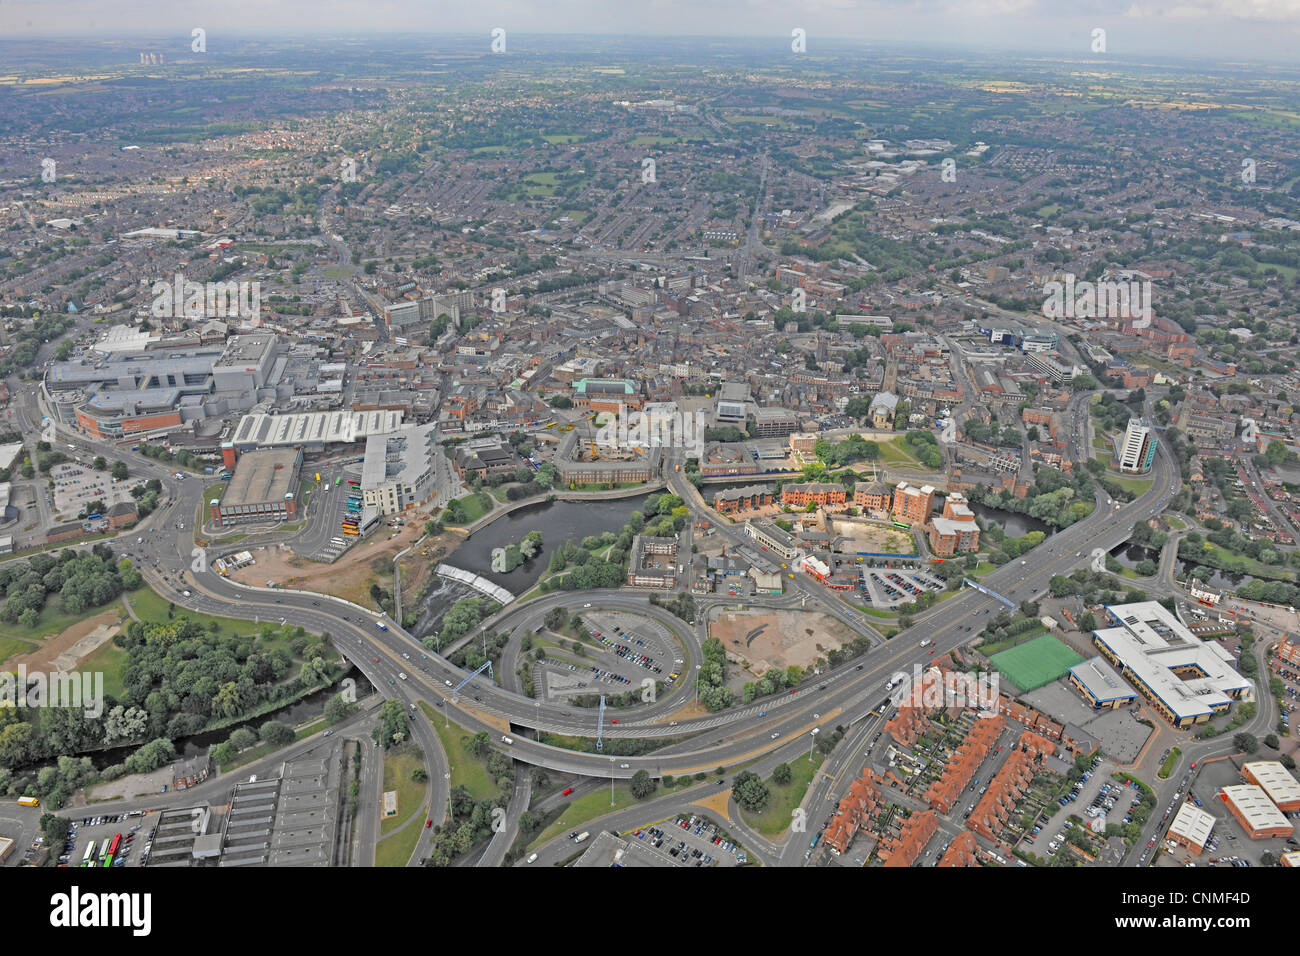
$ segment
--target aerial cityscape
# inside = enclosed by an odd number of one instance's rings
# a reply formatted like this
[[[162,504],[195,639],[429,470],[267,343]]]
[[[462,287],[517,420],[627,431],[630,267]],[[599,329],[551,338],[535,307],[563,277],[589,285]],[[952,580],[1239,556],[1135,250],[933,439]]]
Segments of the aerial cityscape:
[[[284,867],[811,868],[1203,869],[1300,867],[1300,615],[1300,66],[1110,51],[1106,29],[1082,31],[1071,54],[872,45],[798,26],[767,36],[577,36],[496,25],[454,34],[229,32],[0,38],[0,864],[7,868],[156,870]]]

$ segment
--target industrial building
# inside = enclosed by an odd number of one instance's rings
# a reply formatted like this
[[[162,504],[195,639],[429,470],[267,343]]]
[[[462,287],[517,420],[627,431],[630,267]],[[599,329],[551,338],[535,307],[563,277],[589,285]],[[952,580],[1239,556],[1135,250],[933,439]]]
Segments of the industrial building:
[[[1216,821],[1215,817],[1191,803],[1184,801],[1166,833],[1167,838],[1186,847],[1195,855],[1200,855],[1209,839]]]
[[[1243,764],[1241,771],[1243,779],[1248,783],[1258,786],[1278,809],[1284,812],[1300,811],[1300,784],[1280,761],[1254,761]]]
[[[221,498],[209,502],[211,521],[223,526],[256,521],[289,520],[296,517],[299,474],[302,462],[302,451],[298,449],[272,449],[249,452],[239,457],[233,476],[227,484]]]
[[[376,410],[372,411],[351,411],[321,412],[281,415],[258,413],[242,416],[230,441],[223,446],[223,461],[228,467],[233,465],[238,454],[249,450],[288,446],[299,447],[306,453],[319,453],[332,445],[345,445],[363,441],[371,435],[393,432],[402,425],[403,414],[397,411]]]
[[[1248,784],[1223,787],[1218,795],[1234,818],[1238,821],[1251,839],[1267,839],[1290,836],[1294,829],[1290,821],[1271,801],[1261,787]]]

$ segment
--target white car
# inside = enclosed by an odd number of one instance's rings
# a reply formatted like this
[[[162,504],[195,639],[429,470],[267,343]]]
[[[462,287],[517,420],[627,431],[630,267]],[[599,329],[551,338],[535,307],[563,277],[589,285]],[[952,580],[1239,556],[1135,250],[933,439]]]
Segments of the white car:
[[[779,732],[774,732],[770,735],[770,739],[774,740],[778,738],[780,736]]]

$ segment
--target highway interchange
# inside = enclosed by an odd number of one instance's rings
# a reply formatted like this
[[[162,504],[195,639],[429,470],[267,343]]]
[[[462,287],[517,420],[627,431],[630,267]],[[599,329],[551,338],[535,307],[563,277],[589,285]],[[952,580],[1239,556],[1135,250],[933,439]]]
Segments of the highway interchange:
[[[858,611],[801,574],[784,596],[747,598],[747,606],[793,606],[810,603],[873,641],[868,654],[808,680],[793,693],[701,717],[671,719],[684,708],[711,610],[736,602],[717,595],[696,599],[697,621],[686,623],[632,591],[558,592],[500,610],[487,624],[493,632],[537,630],[548,609],[561,605],[580,615],[622,610],[655,620],[671,630],[684,649],[683,679],[658,701],[622,710],[617,723],[600,727],[603,738],[668,738],[674,742],[642,757],[578,752],[538,742],[539,732],[596,737],[597,713],[528,698],[479,677],[453,701],[452,688],[467,676],[465,671],[425,647],[392,620],[329,595],[240,585],[196,563],[193,520],[204,487],[202,477],[179,482],[166,466],[135,454],[128,456],[133,477],[160,477],[171,500],[115,544],[136,564],[151,587],[177,605],[199,612],[258,621],[285,622],[331,636],[334,644],[381,693],[410,706],[424,700],[470,732],[486,731],[520,763],[601,779],[627,779],[643,768],[653,776],[710,773],[716,768],[750,764],[760,772],[804,750],[813,729],[844,724],[849,732],[815,779],[805,804],[811,821],[828,814],[860,766],[864,742],[880,728],[874,714],[890,676],[931,659],[920,639],[928,638],[940,654],[970,641],[1002,603],[971,587],[914,616],[912,627],[886,642]],[[1047,538],[1025,558],[1014,560],[982,577],[982,585],[1015,603],[1044,595],[1051,578],[1088,565],[1094,549],[1109,550],[1127,540],[1135,523],[1160,513],[1180,487],[1176,462],[1162,442],[1152,472],[1153,484],[1139,499],[1111,504],[1100,491],[1093,514]],[[780,846],[754,849],[759,862],[800,866],[805,841],[790,839]],[[703,503],[697,491],[674,466],[671,453],[666,464],[671,489],[696,508]],[[412,714],[416,741],[427,756],[442,750],[426,721]],[[448,797],[445,771],[430,757],[433,805],[445,807]],[[30,393],[17,414],[34,433],[42,418]],[[505,839],[497,839],[479,856],[479,865],[496,865],[505,855]],[[83,436],[60,432],[60,439],[86,455],[101,451]],[[716,529],[733,546],[754,546],[728,526]],[[680,794],[664,794],[639,810],[652,813],[661,801],[684,802]],[[511,810],[512,833],[523,803]]]

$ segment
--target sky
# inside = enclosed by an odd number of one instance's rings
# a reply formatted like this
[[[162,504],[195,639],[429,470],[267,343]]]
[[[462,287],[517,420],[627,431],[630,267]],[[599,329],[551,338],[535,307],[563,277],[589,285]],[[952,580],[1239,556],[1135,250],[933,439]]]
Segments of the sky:
[[[1101,52],[1122,59],[1152,55],[1235,61],[1267,61],[1300,64],[1300,0],[798,0],[476,0],[472,3],[437,0],[107,0],[0,0],[0,37],[136,35],[154,37],[172,32],[188,37],[195,26],[206,30],[210,53],[218,50],[221,33],[272,38],[277,35],[391,33],[484,35],[499,27],[522,37],[530,33],[772,37],[788,50],[794,28],[805,30],[807,53],[815,54],[819,40],[855,39],[883,45],[914,43],[978,50],[1012,50],[1029,54],[1090,56]],[[1099,49],[1098,29],[1104,31],[1104,49]]]

